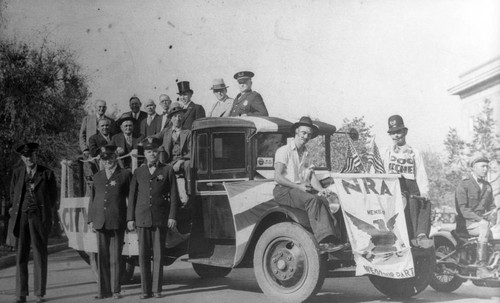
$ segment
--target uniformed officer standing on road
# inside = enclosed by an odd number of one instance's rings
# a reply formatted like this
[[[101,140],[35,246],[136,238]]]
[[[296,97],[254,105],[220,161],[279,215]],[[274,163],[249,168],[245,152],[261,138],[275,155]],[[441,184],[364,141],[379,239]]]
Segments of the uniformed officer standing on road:
[[[151,138],[143,140],[144,155],[146,159],[146,164],[136,169],[131,182],[129,196],[129,202],[127,212],[128,230],[134,230],[137,226],[137,231],[139,243],[139,260],[141,271],[142,294],[140,298],[145,299],[153,296],[157,298],[161,298],[163,272],[162,259],[166,238],[167,228],[176,229],[176,209],[179,199],[174,171],[170,165],[159,163],[158,158],[159,141]],[[151,273],[151,255],[153,259],[153,273]]]
[[[37,302],[44,302],[43,298],[46,292],[47,272],[47,241],[53,223],[52,208],[56,205],[57,197],[57,188],[56,181],[53,171],[37,163],[36,154],[39,144],[31,142],[19,146],[16,150],[21,156],[24,165],[13,171],[10,190],[12,205],[9,229],[18,239],[16,264],[17,268],[16,279],[16,298],[14,302],[25,302],[29,292],[28,285],[28,263],[30,256],[30,245],[33,249],[34,271],[33,275],[34,281],[34,292],[37,297]]]
[[[249,71],[243,71],[235,74],[234,77],[237,81],[239,85],[240,92],[234,100],[232,109],[231,110],[230,116],[268,116],[268,112],[263,100],[262,96],[258,93],[252,90],[252,81],[251,79],[254,75],[254,73]]]
[[[117,146],[113,145],[107,145],[100,148],[100,161],[103,163],[104,169],[95,174],[89,203],[88,216],[88,221],[89,227],[92,231],[97,232],[98,248],[98,293],[94,299],[101,299],[113,296],[113,298],[117,299],[121,298],[120,271],[120,262],[126,225],[126,218],[127,206],[126,202],[129,192],[129,185],[133,174],[127,169],[120,168],[117,164],[117,156],[116,154]]]

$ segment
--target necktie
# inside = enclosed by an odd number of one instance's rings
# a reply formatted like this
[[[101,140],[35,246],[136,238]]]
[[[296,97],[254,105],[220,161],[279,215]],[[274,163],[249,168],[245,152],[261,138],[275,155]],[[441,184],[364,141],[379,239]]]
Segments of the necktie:
[[[129,146],[132,146],[132,137],[130,136],[125,136],[126,141]]]
[[[178,138],[179,134],[179,130],[177,129],[173,129],[172,134],[172,135],[173,142],[176,142]]]
[[[152,120],[152,116],[150,116],[148,115],[147,121],[147,125],[150,126]]]

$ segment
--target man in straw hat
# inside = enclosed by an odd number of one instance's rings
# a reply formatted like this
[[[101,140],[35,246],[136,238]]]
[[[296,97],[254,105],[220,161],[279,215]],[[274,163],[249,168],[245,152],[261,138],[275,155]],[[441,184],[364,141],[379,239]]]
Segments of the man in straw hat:
[[[406,142],[406,138],[408,131],[404,124],[403,118],[398,115],[394,115],[388,118],[388,133],[394,144],[383,151],[382,156],[385,168],[388,173],[401,175],[400,182],[402,191],[408,202],[405,208],[405,215],[407,224],[412,227],[407,229],[413,246],[424,248],[429,248],[433,246],[433,240],[428,238],[431,222],[431,206],[429,200],[429,185],[426,172],[421,154],[418,150],[410,146]],[[418,199],[419,196],[423,197],[426,200]]]
[[[135,170],[130,186],[127,214],[127,226],[130,231],[137,229],[139,244],[139,259],[141,275],[142,294],[140,298],[145,299],[152,297],[160,298],[162,289],[163,269],[162,259],[165,247],[167,229],[176,229],[176,212],[179,199],[174,171],[170,165],[163,164],[158,161],[158,153],[159,143],[157,139],[147,138],[141,142],[143,146],[146,163]],[[151,270],[151,260],[154,264]]]
[[[224,82],[222,78],[218,79],[214,79],[212,87],[210,88],[213,92],[213,93],[217,100],[212,107],[209,114],[209,117],[226,117],[230,116],[231,108],[232,108],[234,99],[228,97],[227,92],[227,87]]]
[[[234,79],[237,80],[239,86],[240,92],[236,97],[233,103],[230,116],[269,116],[268,112],[263,100],[262,96],[258,93],[252,90],[252,78],[254,75],[254,73],[249,71],[242,71],[234,74]]]
[[[16,281],[16,298],[14,302],[25,302],[29,292],[28,285],[28,262],[30,258],[30,245],[33,249],[34,271],[33,275],[34,281],[34,292],[37,297],[37,302],[44,302],[43,298],[46,294],[47,272],[47,241],[53,223],[52,212],[57,200],[57,188],[55,176],[52,170],[41,165],[37,164],[36,152],[39,146],[37,143],[32,142],[19,145],[16,150],[20,156],[24,165],[15,169],[12,176],[11,185],[11,197],[12,208],[8,231],[18,238],[16,264],[17,268]]]
[[[456,221],[456,231],[478,237],[477,254],[475,266],[480,267],[486,265],[488,239],[490,232],[490,219],[494,225],[494,215],[487,218],[483,217],[486,213],[494,209],[492,186],[485,180],[488,170],[488,166],[489,160],[485,157],[480,155],[473,158],[470,162],[471,172],[462,179],[457,187],[455,195],[455,201],[457,214]]]
[[[120,269],[120,263],[126,224],[127,199],[129,192],[129,185],[133,174],[129,170],[120,168],[117,164],[117,156],[116,154],[117,146],[113,145],[107,145],[100,148],[100,160],[103,164],[104,169],[95,174],[88,207],[88,219],[89,229],[97,233],[98,251],[98,292],[94,299],[101,299],[113,296],[113,298],[117,299],[121,298]]]
[[[332,252],[340,250],[346,247],[339,241],[339,231],[336,225],[336,220],[329,212],[328,202],[325,196],[327,191],[322,187],[313,171],[309,178],[304,177],[308,172],[309,160],[306,145],[309,141],[317,136],[319,129],[314,125],[309,117],[302,117],[299,122],[293,124],[292,129],[294,139],[286,145],[281,147],[276,151],[275,158],[275,171],[274,178],[277,184],[273,192],[275,201],[280,204],[306,210],[315,237],[319,244],[321,252]],[[310,193],[312,190],[318,191],[319,195]]]

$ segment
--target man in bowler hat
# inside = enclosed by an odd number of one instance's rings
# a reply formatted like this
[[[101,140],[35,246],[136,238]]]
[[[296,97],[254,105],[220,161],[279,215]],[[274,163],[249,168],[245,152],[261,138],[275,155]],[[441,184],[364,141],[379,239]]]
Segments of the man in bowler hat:
[[[153,297],[161,298],[163,272],[162,257],[164,251],[167,229],[176,229],[176,209],[179,199],[174,171],[170,165],[159,163],[158,158],[159,143],[157,139],[148,138],[142,142],[146,164],[136,169],[131,182],[127,212],[127,226],[129,230],[137,230],[139,245],[139,260],[141,271],[142,299]],[[153,269],[151,273],[151,258],[153,262]]]
[[[129,185],[133,174],[129,170],[120,168],[117,164],[117,156],[116,154],[117,146],[113,145],[107,145],[100,148],[100,161],[103,163],[104,169],[95,174],[88,209],[88,221],[89,227],[92,231],[97,233],[98,249],[98,292],[94,299],[101,299],[113,296],[116,299],[121,298],[120,271],[120,263],[125,230],[126,226],[127,199],[129,192]]]
[[[268,112],[263,100],[262,96],[258,93],[252,90],[252,80],[251,80],[255,73],[248,71],[242,71],[235,74],[233,78],[237,80],[239,86],[240,92],[234,100],[230,115],[231,116],[269,116]]]
[[[181,81],[177,83],[179,92],[178,93],[180,101],[183,107],[186,111],[181,122],[181,126],[186,129],[191,129],[193,122],[198,119],[206,116],[205,110],[201,105],[194,103],[191,99],[194,92],[190,87],[190,83],[187,81]]]
[[[37,163],[36,152],[39,146],[37,143],[32,142],[19,145],[16,150],[20,156],[24,165],[15,169],[12,176],[10,191],[12,204],[11,217],[9,224],[9,230],[18,238],[16,264],[17,268],[16,279],[16,298],[14,302],[25,302],[28,295],[28,263],[30,256],[30,244],[33,250],[34,270],[33,276],[34,280],[34,292],[37,297],[37,302],[44,302],[43,298],[46,293],[47,271],[47,241],[53,223],[52,212],[57,200],[57,188],[56,181],[53,171]]]

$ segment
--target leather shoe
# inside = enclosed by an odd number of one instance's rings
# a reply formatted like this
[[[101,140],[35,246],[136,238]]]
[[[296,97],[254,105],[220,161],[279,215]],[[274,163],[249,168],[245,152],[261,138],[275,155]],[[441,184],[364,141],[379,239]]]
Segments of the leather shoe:
[[[157,292],[159,293],[155,293],[154,296],[156,298],[161,298],[162,296],[161,292]]]
[[[26,296],[18,296],[20,297],[16,297],[16,299],[12,302],[15,303],[25,303],[26,301]]]
[[[142,294],[140,297],[140,299],[147,299],[152,297],[152,294]]]
[[[114,299],[121,299],[123,296],[119,293],[114,293],[113,296]]]
[[[37,303],[41,303],[45,302],[45,298],[44,300],[43,296],[37,296],[37,298],[35,302]]]
[[[320,254],[327,253],[335,252],[341,250],[345,248],[345,245],[343,244],[329,243],[320,243],[319,246],[319,250]]]

